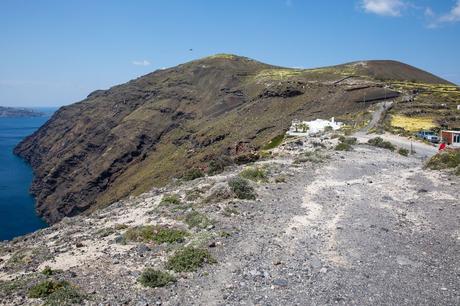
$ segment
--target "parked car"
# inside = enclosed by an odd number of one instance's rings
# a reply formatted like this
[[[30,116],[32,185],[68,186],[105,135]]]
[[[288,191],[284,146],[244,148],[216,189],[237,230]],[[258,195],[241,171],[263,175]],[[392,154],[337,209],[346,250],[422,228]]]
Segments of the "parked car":
[[[435,133],[431,131],[419,131],[416,135],[416,136],[428,141],[432,143],[437,143],[440,141],[440,137]]]

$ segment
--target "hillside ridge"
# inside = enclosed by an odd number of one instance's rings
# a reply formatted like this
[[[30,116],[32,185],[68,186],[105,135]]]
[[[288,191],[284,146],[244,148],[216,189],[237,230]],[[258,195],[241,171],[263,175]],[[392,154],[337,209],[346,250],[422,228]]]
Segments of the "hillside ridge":
[[[210,165],[221,159],[241,162],[256,156],[258,151],[273,138],[285,132],[294,118],[308,119],[338,117],[352,125],[373,103],[399,97],[402,91],[389,89],[379,75],[379,71],[389,71],[378,68],[374,78],[368,74],[373,68],[351,65],[346,65],[304,70],[273,66],[235,55],[219,54],[162,70],[158,70],[123,84],[90,93],[85,100],[59,109],[45,125],[21,142],[15,149],[15,153],[27,160],[34,169],[35,176],[31,190],[37,200],[37,212],[52,224],[66,216],[72,216],[108,205],[129,195],[136,195],[149,190],[152,186],[164,186],[174,178],[181,177],[190,169],[209,171]],[[427,73],[422,81],[432,77]],[[416,69],[419,78],[423,75]]]

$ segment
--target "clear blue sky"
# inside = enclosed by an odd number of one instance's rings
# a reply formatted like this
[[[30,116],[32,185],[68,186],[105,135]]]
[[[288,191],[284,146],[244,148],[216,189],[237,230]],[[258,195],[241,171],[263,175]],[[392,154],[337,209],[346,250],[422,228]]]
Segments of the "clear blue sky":
[[[50,1],[0,0],[0,105],[21,106],[55,106],[73,103],[83,99],[91,91],[119,84],[157,69],[171,66],[216,53],[232,53],[283,66],[308,68],[368,59],[392,59],[402,61],[429,71],[454,82],[460,84],[460,0],[280,0],[238,0],[218,1],[210,0],[92,1],[60,0]]]

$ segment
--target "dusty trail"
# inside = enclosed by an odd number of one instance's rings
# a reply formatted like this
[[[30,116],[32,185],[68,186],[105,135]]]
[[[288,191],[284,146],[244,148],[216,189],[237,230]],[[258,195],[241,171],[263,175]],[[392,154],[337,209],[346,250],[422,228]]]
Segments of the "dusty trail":
[[[414,153],[414,155],[423,159],[426,159],[436,154],[439,151],[435,145],[429,145],[420,141],[416,141],[400,136],[388,133],[381,134],[369,133],[369,131],[377,126],[384,116],[386,112],[391,106],[393,102],[381,102],[376,105],[376,110],[372,114],[371,120],[367,126],[354,134],[353,136],[357,138],[361,142],[366,142],[370,139],[376,137],[380,137],[387,141],[391,142],[395,145],[401,148],[404,148]]]
[[[174,190],[153,190],[148,194],[113,205],[90,217],[80,216],[63,222],[12,245],[18,253],[42,246],[34,252],[44,252],[43,258],[35,256],[24,272],[36,275],[47,265],[64,270],[58,277],[68,280],[91,295],[88,304],[121,305],[278,305],[460,305],[460,220],[458,192],[459,178],[444,173],[423,170],[421,160],[416,157],[404,157],[394,152],[365,145],[356,145],[352,152],[322,151],[331,157],[324,163],[307,162],[295,165],[293,160],[303,149],[286,154],[282,158],[260,162],[270,172],[270,182],[254,184],[258,195],[256,201],[229,200],[212,204],[199,202],[192,206],[215,221],[215,227],[193,231],[193,240],[209,250],[218,262],[213,265],[206,264],[195,273],[178,274],[176,283],[161,288],[145,289],[136,281],[144,267],[164,268],[164,263],[178,245],[129,243],[125,245],[116,242],[120,231],[105,235],[100,234],[117,224],[139,225],[160,223],[180,226],[181,218],[172,218],[169,212],[161,216],[157,209],[163,193],[180,192],[223,184],[242,170],[241,166],[217,176],[204,178],[179,186]],[[2,252],[0,259],[0,282],[15,277],[12,269],[7,267],[12,254]],[[26,299],[21,294],[3,302],[0,290],[0,305],[39,305],[42,301]],[[277,176],[285,176],[285,183],[274,183]],[[224,213],[229,207],[237,213]],[[80,242],[84,247],[75,247]]]
[[[318,168],[307,166],[300,168],[285,166],[284,171],[293,175],[283,187],[271,186],[276,192],[261,192],[261,201],[244,208],[246,218],[241,218],[238,238],[227,247],[228,253],[224,254],[223,265],[196,285],[196,290],[179,291],[176,299],[168,304],[179,304],[194,299],[196,305],[284,305],[321,305],[337,303],[363,305],[390,304],[455,305],[460,303],[459,263],[460,258],[458,200],[455,196],[457,186],[438,173],[422,171],[419,159],[401,157],[388,151],[358,145],[355,152],[335,155],[327,166]]]

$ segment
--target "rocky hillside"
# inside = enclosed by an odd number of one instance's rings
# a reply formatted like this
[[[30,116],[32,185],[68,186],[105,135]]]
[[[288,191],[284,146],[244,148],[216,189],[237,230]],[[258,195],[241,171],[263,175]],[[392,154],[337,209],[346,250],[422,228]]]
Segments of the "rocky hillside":
[[[273,155],[250,165],[231,166],[222,173],[187,181],[177,181],[161,188],[155,188],[137,197],[129,197],[91,214],[67,218],[47,228],[9,242],[0,243],[0,305],[154,305],[458,305],[460,288],[458,277],[459,248],[458,177],[446,172],[424,170],[420,159],[401,150],[397,153],[389,143],[381,143],[377,147],[329,134],[316,138],[287,140],[273,151]]]
[[[35,177],[31,190],[37,200],[37,211],[49,222],[53,223],[63,218],[110,204],[129,195],[138,195],[154,186],[162,187],[173,178],[183,176],[190,168],[205,172],[218,165],[257,159],[255,152],[286,130],[294,118],[308,119],[338,116],[356,126],[356,120],[372,103],[397,98],[401,92],[386,87],[388,79],[450,84],[446,81],[402,63],[376,61],[352,63],[338,66],[305,70],[276,67],[245,58],[231,55],[216,55],[168,69],[157,71],[113,88],[93,92],[83,101],[62,108],[40,129],[17,146],[15,153],[26,159],[33,166]]]

